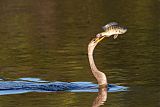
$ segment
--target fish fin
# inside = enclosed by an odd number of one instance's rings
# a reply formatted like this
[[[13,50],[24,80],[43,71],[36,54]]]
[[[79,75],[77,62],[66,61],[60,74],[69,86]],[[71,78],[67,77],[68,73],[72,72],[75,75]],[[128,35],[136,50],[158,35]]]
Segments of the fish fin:
[[[113,38],[116,39],[118,36],[118,34],[115,34]]]
[[[119,24],[116,22],[111,22],[102,27],[105,31],[108,27],[112,26],[117,25]]]

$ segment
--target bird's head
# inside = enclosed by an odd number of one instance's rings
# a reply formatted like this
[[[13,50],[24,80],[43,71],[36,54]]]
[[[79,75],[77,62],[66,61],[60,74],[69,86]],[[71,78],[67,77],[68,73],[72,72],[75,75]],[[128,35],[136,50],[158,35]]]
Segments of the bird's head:
[[[89,47],[95,47],[101,40],[105,38],[105,36],[101,36],[93,38],[89,44]]]

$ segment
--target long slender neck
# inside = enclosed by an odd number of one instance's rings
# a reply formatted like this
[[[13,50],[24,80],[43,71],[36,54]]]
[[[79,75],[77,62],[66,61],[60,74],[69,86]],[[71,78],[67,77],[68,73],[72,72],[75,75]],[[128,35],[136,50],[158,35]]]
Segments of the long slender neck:
[[[106,86],[107,84],[107,80],[106,75],[102,72],[98,70],[96,66],[93,58],[93,54],[94,48],[95,48],[97,44],[93,46],[88,45],[88,56],[91,69],[92,72],[95,78],[96,78],[99,85],[100,86]]]

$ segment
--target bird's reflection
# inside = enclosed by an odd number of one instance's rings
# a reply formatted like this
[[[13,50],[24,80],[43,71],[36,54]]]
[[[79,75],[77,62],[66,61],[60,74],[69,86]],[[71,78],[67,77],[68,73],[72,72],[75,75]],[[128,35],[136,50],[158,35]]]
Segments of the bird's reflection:
[[[99,88],[98,95],[98,96],[94,99],[92,107],[100,107],[102,104],[103,106],[107,99],[107,88],[102,87],[104,88]]]

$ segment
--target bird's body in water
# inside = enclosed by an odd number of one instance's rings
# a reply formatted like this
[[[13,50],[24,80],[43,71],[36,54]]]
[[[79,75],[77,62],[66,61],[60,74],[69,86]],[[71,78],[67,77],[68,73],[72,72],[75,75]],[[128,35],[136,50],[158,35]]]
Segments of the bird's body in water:
[[[123,27],[118,25],[118,23],[114,22],[110,22],[112,23],[109,23],[101,28],[105,29],[104,30],[104,32],[99,33],[95,36],[97,37],[106,36],[104,37],[109,37],[113,35],[114,35],[114,39],[116,39],[117,38],[119,34],[124,34],[127,30],[127,29]]]

